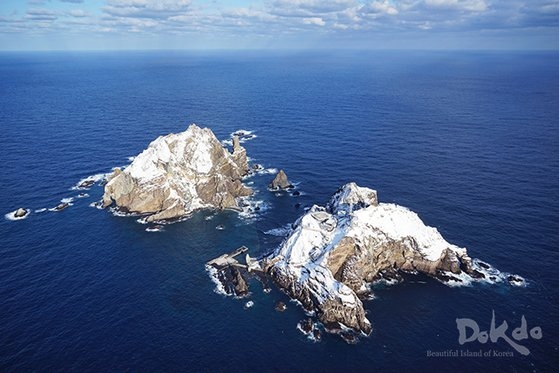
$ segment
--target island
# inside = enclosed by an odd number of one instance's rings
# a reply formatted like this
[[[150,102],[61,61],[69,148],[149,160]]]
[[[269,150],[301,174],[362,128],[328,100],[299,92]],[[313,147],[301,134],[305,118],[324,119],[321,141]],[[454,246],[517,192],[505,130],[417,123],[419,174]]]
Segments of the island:
[[[240,209],[238,198],[252,195],[252,190],[242,183],[242,178],[249,173],[249,169],[246,151],[240,144],[238,137],[233,136],[233,147],[231,151],[225,148],[210,129],[191,124],[185,132],[158,137],[123,170],[117,167],[107,180],[102,201],[103,207],[114,206],[121,211],[146,215],[145,222],[151,222],[176,219],[186,216],[197,210],[205,208],[222,209]]]
[[[465,285],[474,281],[507,282],[507,276],[486,263],[470,258],[465,248],[459,247],[446,241],[436,228],[426,226],[416,213],[403,206],[391,203],[379,203],[376,190],[360,186],[352,182],[341,187],[325,206],[313,206],[293,224],[290,233],[274,251],[257,260],[246,256],[246,266],[230,258],[219,266],[214,265],[210,272],[215,274],[215,279],[226,293],[241,296],[248,293],[247,282],[242,275],[243,267],[247,269],[245,277],[251,273],[268,277],[287,295],[300,303],[306,311],[315,315],[328,332],[341,334],[347,341],[354,341],[361,335],[369,335],[372,330],[372,325],[366,314],[362,300],[372,298],[371,284],[380,281],[396,283],[402,280],[402,275],[422,273],[449,285]],[[522,282],[520,276],[512,276]]]

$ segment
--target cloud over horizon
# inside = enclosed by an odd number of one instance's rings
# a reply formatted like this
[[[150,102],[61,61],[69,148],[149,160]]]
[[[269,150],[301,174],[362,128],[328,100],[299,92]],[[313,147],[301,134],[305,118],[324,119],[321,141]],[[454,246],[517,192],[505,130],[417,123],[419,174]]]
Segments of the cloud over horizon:
[[[7,0],[0,5],[0,49],[10,49],[15,42],[23,49],[33,49],[39,39],[64,42],[60,49],[104,49],[130,48],[231,48],[276,47],[289,48],[324,47],[383,48],[389,47],[448,48],[452,46],[519,49],[526,48],[559,49],[559,43],[553,35],[559,34],[559,0],[374,0],[370,1],[350,0],[275,0],[261,1],[239,0],[235,1],[161,0],[30,0],[25,3]]]

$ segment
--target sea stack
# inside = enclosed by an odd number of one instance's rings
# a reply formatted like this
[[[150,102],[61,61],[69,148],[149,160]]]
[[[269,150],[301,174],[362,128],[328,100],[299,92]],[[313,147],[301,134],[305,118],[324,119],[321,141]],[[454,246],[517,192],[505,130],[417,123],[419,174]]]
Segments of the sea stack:
[[[199,209],[206,208],[227,209],[225,208],[239,209],[237,198],[251,195],[253,190],[243,185],[241,179],[247,174],[249,169],[245,150],[235,138],[232,152],[225,149],[210,129],[191,124],[185,132],[163,136],[156,139],[123,170],[118,169],[108,178],[103,197],[103,208],[114,204],[123,211],[147,215],[147,222],[179,218],[187,215]]]
[[[293,185],[290,183],[286,174],[283,170],[280,170],[276,176],[269,185],[269,189],[274,190],[284,190],[289,188],[293,188]]]

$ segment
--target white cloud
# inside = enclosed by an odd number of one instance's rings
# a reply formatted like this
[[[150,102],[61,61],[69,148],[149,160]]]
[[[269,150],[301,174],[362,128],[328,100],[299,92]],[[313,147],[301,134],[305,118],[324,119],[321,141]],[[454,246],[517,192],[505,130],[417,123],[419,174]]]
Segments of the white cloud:
[[[398,9],[393,5],[392,5],[390,1],[385,0],[383,1],[374,1],[367,6],[366,9],[369,12],[378,13],[382,13],[390,15],[395,15],[399,13]]]
[[[425,4],[430,7],[436,8],[449,9],[453,9],[466,11],[477,12],[482,12],[487,10],[488,6],[484,0],[425,0]]]
[[[303,18],[302,22],[305,24],[310,25],[324,26],[327,23],[320,17],[312,17],[308,18]]]
[[[103,9],[105,13],[113,16],[126,17],[157,18],[168,18],[172,16],[176,16],[188,11],[191,5],[191,0],[107,0],[107,6]]]
[[[226,47],[231,40],[244,39],[249,46],[251,40],[276,40],[286,34],[293,41],[310,38],[334,45],[330,40],[370,40],[378,35],[386,35],[394,39],[405,33],[415,33],[422,36],[446,33],[478,33],[497,30],[504,33],[514,30],[544,30],[548,35],[559,29],[559,0],[287,0],[244,0],[239,8],[239,2],[199,0],[105,0],[96,10],[90,1],[86,12],[69,3],[78,3],[82,0],[27,0],[23,5],[0,12],[0,35],[17,32],[22,34],[55,33],[63,30],[75,33],[91,33],[110,32],[125,36],[131,32],[160,37],[163,41],[167,35],[176,35],[194,39],[222,40]]]

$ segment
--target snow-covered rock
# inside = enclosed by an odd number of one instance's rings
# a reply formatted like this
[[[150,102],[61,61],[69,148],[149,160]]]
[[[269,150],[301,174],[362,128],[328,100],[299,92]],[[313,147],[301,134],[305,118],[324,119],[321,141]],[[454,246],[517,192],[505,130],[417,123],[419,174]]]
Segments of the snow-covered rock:
[[[358,333],[370,334],[372,327],[365,314],[360,296],[370,296],[367,284],[380,279],[398,279],[400,271],[425,273],[445,282],[461,282],[468,279],[485,277],[469,257],[465,249],[447,242],[436,229],[425,225],[416,213],[396,204],[378,203],[376,191],[349,183],[338,190],[325,207],[314,206],[295,223],[291,233],[272,255],[263,259],[261,266],[267,270],[275,281],[287,294],[301,302],[307,311],[313,311],[330,331],[345,331],[349,328]]]
[[[242,184],[241,180],[249,171],[245,149],[235,140],[232,152],[223,147],[211,130],[192,124],[186,131],[176,134],[171,134],[157,138],[123,170],[118,169],[108,178],[103,197],[103,206],[107,207],[114,203],[119,208],[124,211],[149,215],[145,220],[149,222],[177,218],[187,215],[196,210],[203,208],[238,208],[237,198],[252,194],[252,190]]]

